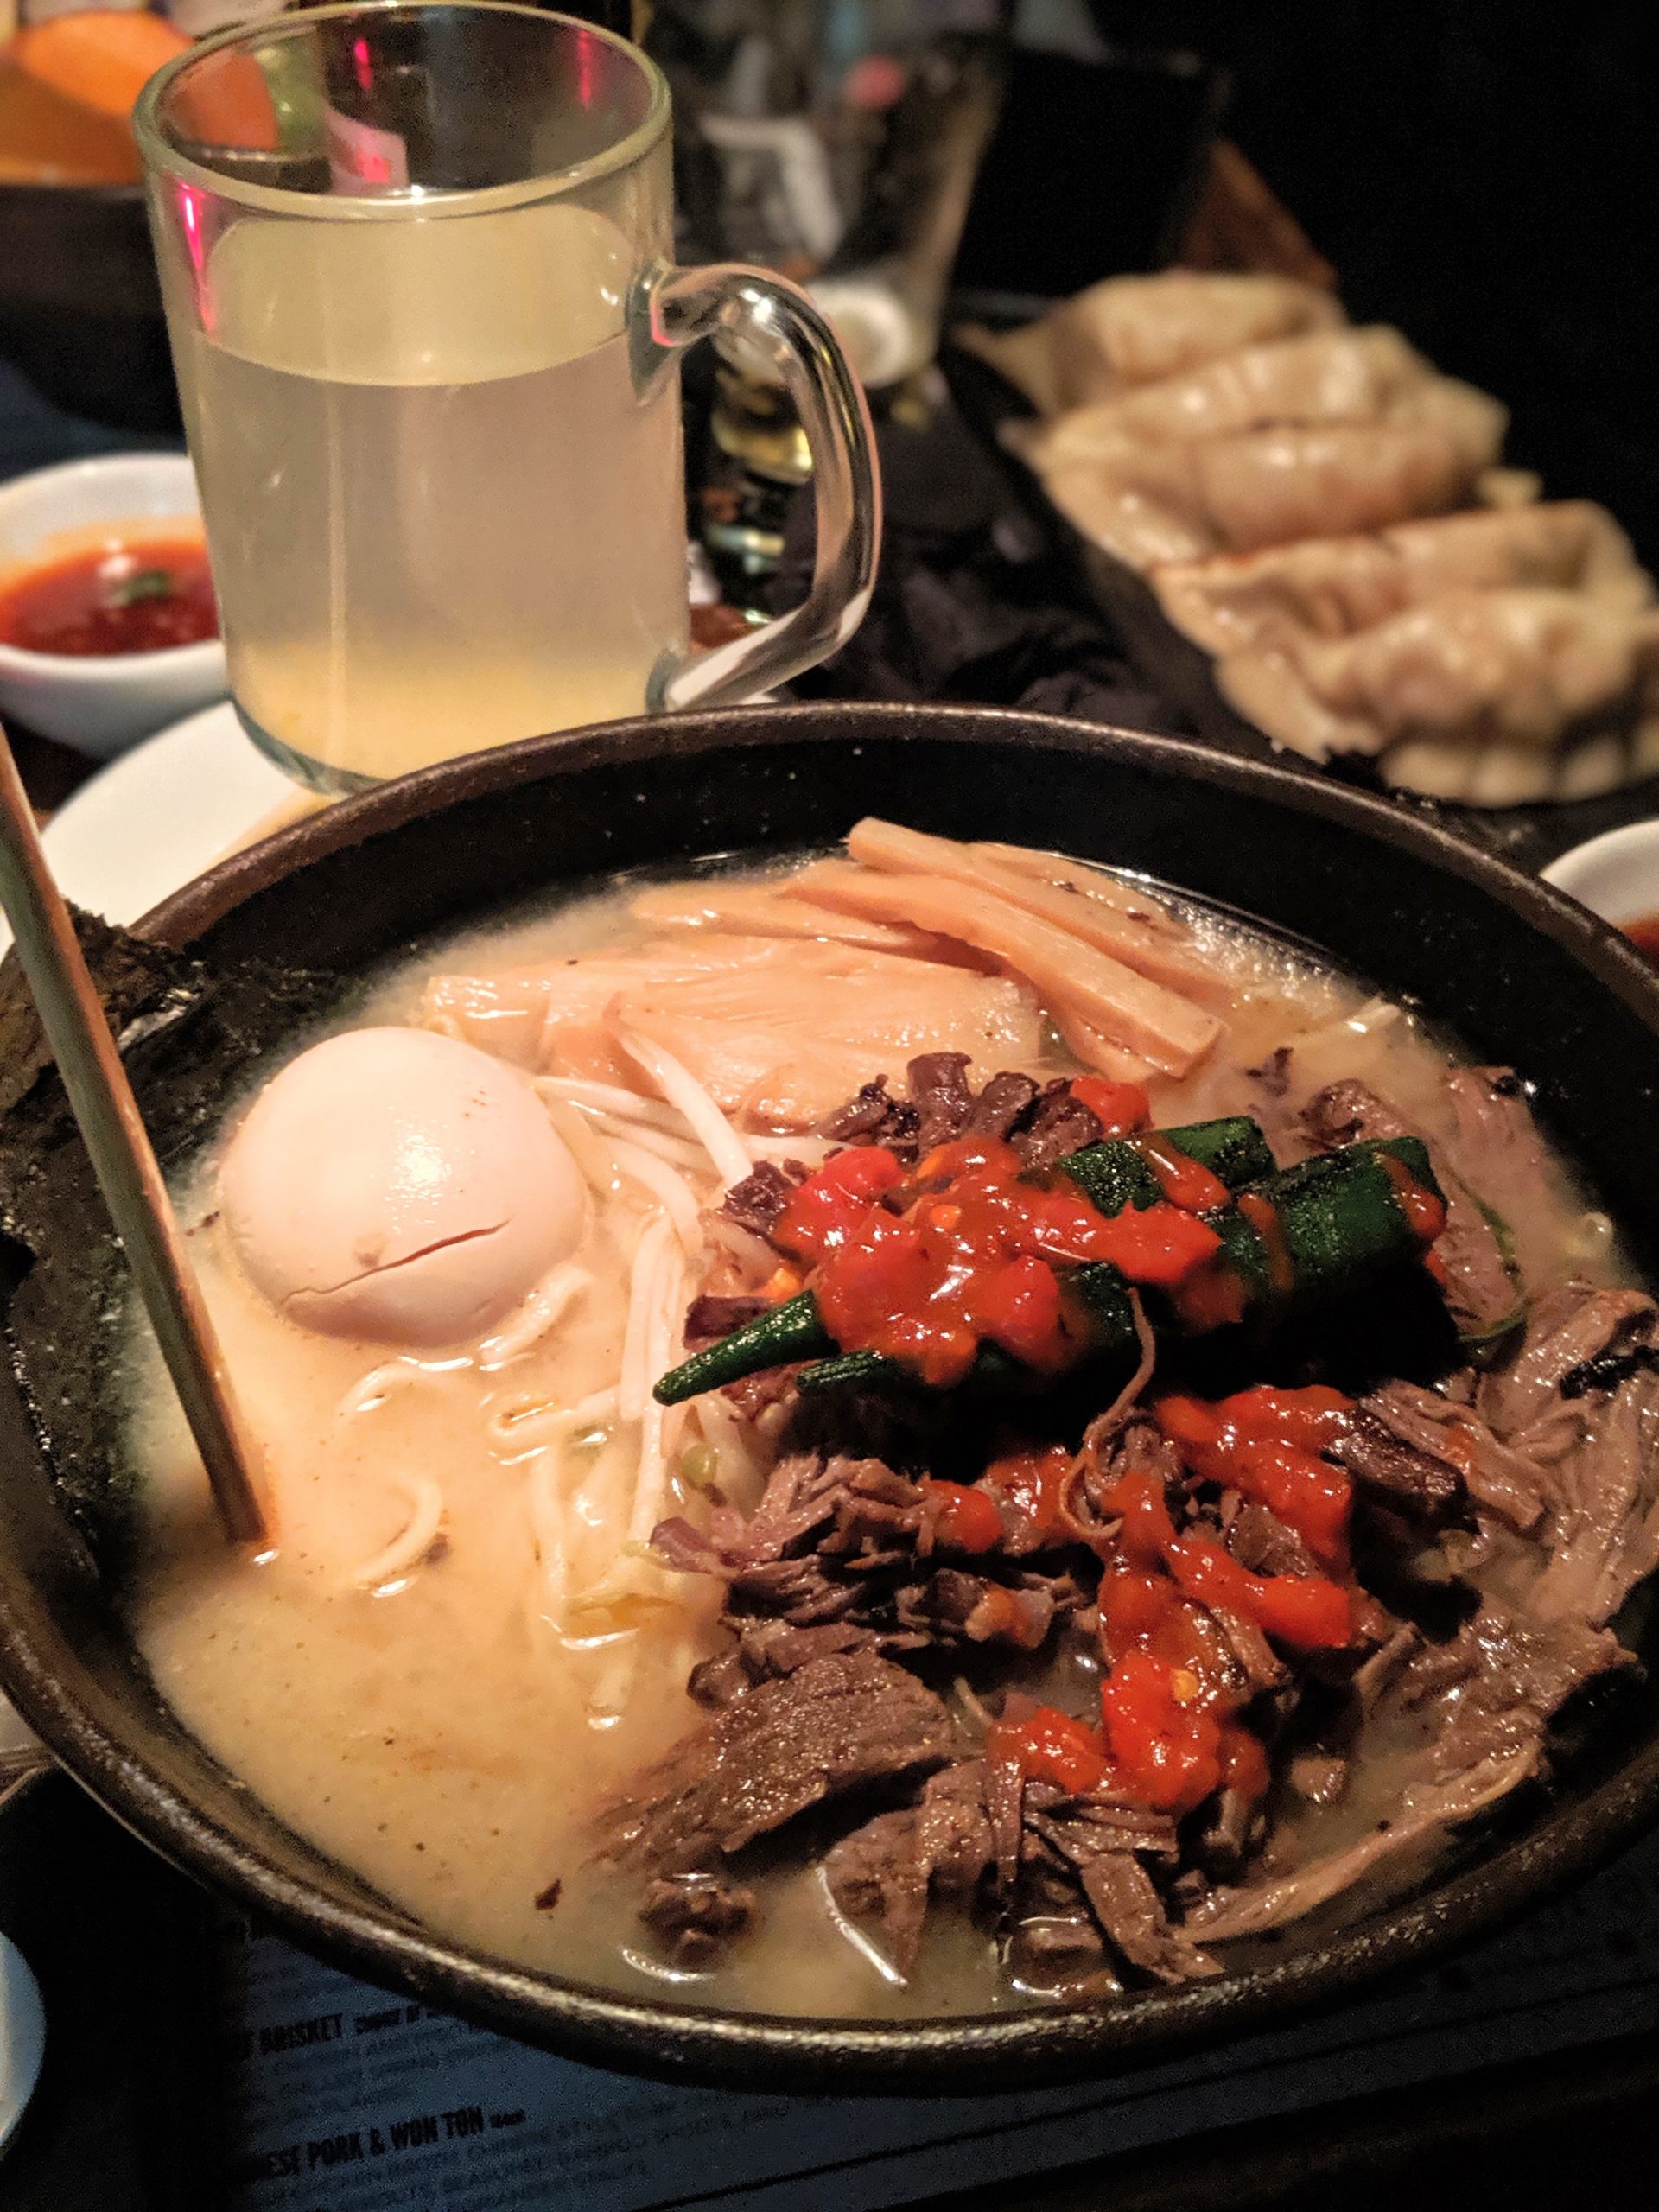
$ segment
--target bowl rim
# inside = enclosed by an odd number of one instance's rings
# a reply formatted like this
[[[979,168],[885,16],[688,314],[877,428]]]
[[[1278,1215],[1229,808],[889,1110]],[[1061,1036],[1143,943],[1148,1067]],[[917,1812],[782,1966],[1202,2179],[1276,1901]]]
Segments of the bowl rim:
[[[424,1997],[484,2025],[588,2063],[674,2079],[798,2091],[964,2092],[1084,2080],[1281,2022],[1492,1930],[1586,1874],[1659,1816],[1659,1738],[1637,1749],[1586,1791],[1429,1890],[1283,1958],[1231,1977],[1140,1992],[1095,2009],[1008,2012],[904,2023],[741,2013],[626,1996],[494,1961],[383,1911],[327,1898],[218,1831],[210,1819],[138,1763],[63,1686],[0,1597],[0,1673],[26,1719],[93,1796],[175,1865],[262,1914],[290,1940],[373,1983]],[[1096,753],[1176,781],[1195,778],[1356,828],[1478,887],[1567,950],[1659,1035],[1659,977],[1630,944],[1576,901],[1395,802],[1177,740],[1007,709],[834,703],[642,719],[524,741],[413,772],[304,818],[230,858],[154,908],[135,927],[164,944],[188,944],[251,896],[307,865],[461,801],[493,795],[588,766],[623,766],[644,747],[669,759],[771,743],[846,740],[849,719],[902,734],[971,738],[1007,747]]]
[[[223,638],[207,638],[169,647],[123,654],[55,655],[11,645],[0,639],[0,670],[41,681],[51,680],[61,684],[82,678],[91,688],[109,688],[126,679],[188,673],[191,669],[224,653]]]
[[[217,199],[294,220],[362,223],[481,216],[556,200],[626,172],[657,148],[671,127],[671,94],[667,78],[641,47],[595,22],[519,0],[323,0],[285,16],[281,12],[235,22],[196,41],[159,69],[143,87],[132,113],[133,131],[156,202],[168,181]],[[216,55],[307,36],[316,23],[359,16],[407,16],[447,10],[518,16],[601,42],[633,71],[645,88],[645,105],[638,121],[613,143],[585,159],[542,175],[481,188],[408,188],[371,195],[304,192],[257,182],[196,159],[170,136],[162,111],[176,82]]]

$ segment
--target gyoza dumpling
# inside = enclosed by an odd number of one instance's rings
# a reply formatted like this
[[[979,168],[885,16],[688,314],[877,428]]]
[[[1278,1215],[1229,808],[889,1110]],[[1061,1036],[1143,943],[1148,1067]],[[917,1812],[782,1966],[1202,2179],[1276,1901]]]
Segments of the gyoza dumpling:
[[[1414,516],[1442,513],[1467,504],[1503,440],[1504,410],[1471,388],[1439,378],[1414,388],[1395,419],[1375,423],[1283,426],[1187,442],[1127,442],[1116,455],[1053,467],[1044,474],[1045,486],[1056,505],[1092,542],[1135,569],[1289,543],[1299,538],[1372,530]]]
[[[1478,511],[1403,524],[1370,535],[1315,538],[1245,555],[1170,564],[1154,571],[1150,582],[1166,616],[1185,636],[1212,654],[1239,651],[1289,626],[1323,638],[1347,637],[1450,589],[1545,586],[1576,590],[1609,607],[1637,613],[1654,601],[1653,582],[1637,563],[1628,538],[1607,511],[1588,501],[1561,501],[1491,512]]]
[[[1278,742],[1319,761],[1349,752],[1376,756],[1384,779],[1401,786],[1491,805],[1590,794],[1659,766],[1659,613],[1622,611],[1568,589],[1512,588],[1451,591],[1346,639],[1323,639],[1294,627],[1216,662],[1217,683],[1234,708]]]
[[[1385,420],[1437,378],[1435,370],[1395,328],[1377,327],[1325,331],[1247,346],[1179,375],[1072,410],[1044,425],[1010,424],[1007,440],[1039,471],[1084,460],[1114,458],[1129,442],[1205,438],[1281,424]]]
[[[1379,526],[1466,505],[1500,451],[1508,413],[1494,398],[1437,372],[1395,331],[1383,327],[1318,334],[1253,346],[1185,374],[1067,415],[1038,429],[1012,425],[1007,435],[1032,460],[1056,505],[1096,543],[1135,569]]]
[[[1266,275],[1211,275],[1173,269],[1152,276],[1116,276],[1096,285],[1021,330],[999,334],[970,325],[957,334],[961,342],[995,366],[1046,415],[1058,413],[1128,387],[1166,377],[1259,340],[1339,326],[1346,320],[1340,305],[1330,293],[1293,279]]]

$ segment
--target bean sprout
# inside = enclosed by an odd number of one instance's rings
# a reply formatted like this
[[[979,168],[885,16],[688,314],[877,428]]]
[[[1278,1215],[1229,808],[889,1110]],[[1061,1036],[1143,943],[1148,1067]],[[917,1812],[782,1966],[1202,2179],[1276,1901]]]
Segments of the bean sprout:
[[[794,1135],[751,1136],[745,1139],[756,1158],[776,1161],[795,1160],[810,1168],[819,1165],[830,1149],[833,1141],[808,1132]]]
[[[642,1411],[640,1450],[633,1501],[626,1541],[630,1545],[646,1545],[660,1516],[667,1477],[669,1451],[683,1421],[683,1409],[664,1408],[646,1389]],[[672,1360],[673,1341],[684,1300],[684,1270],[678,1258],[664,1248],[654,1273],[645,1334],[646,1364],[650,1381],[666,1371]]]
[[[648,1371],[651,1357],[655,1298],[661,1261],[672,1230],[666,1214],[656,1214],[643,1230],[633,1258],[619,1389],[619,1413],[624,1421],[640,1421],[644,1416],[655,1375]]]
[[[742,1182],[752,1170],[753,1158],[744,1141],[706,1090],[676,1058],[660,1046],[617,1023],[613,1032],[620,1048],[657,1085],[663,1096],[681,1112],[714,1163],[723,1185]]]
[[[645,1187],[664,1210],[688,1254],[696,1251],[701,1246],[701,1210],[696,1198],[682,1175],[663,1160],[628,1141],[618,1138],[611,1141],[611,1154],[617,1166],[625,1174]]]
[[[646,1124],[598,1115],[598,1127],[609,1142],[626,1141],[686,1173],[708,1176],[708,1156],[701,1145]]]
[[[683,1116],[666,1103],[619,1086],[586,1078],[543,1076],[533,1079],[532,1086],[543,1100],[555,1099],[623,1120],[649,1123],[673,1135],[684,1135],[687,1126]]]
[[[540,1570],[539,1601],[536,1610],[557,1633],[563,1631],[569,1580],[569,1561],[564,1540],[564,1519],[557,1488],[563,1471],[561,1457],[550,1448],[538,1454],[538,1462],[529,1475],[529,1507],[536,1555]]]
[[[747,1504],[758,1482],[759,1467],[748,1445],[748,1432],[734,1408],[717,1392],[709,1393],[695,1402],[693,1408],[702,1437],[716,1454],[719,1483],[723,1492],[734,1502]]]
[[[667,1599],[662,1570],[649,1551],[649,1540],[664,1509],[671,1460],[687,1414],[685,1408],[664,1408],[646,1387],[640,1407],[639,1455],[626,1530],[613,1568],[574,1601],[583,1609],[610,1605],[627,1596]],[[644,1270],[637,1257],[632,1299],[645,1315],[639,1337],[644,1365],[650,1378],[666,1370],[686,1291],[683,1263],[664,1236],[647,1255]],[[620,1402],[625,1413],[628,1405],[626,1367]]]
[[[586,1182],[594,1192],[610,1195],[617,1190],[618,1173],[607,1148],[586,1116],[565,1102],[543,1097],[543,1104],[554,1128],[567,1143]]]
[[[727,1254],[737,1263],[747,1282],[761,1284],[773,1273],[779,1263],[777,1253],[758,1235],[715,1210],[705,1215],[702,1226],[708,1242]]]
[[[588,1698],[589,1715],[595,1726],[613,1726],[625,1712],[631,1695],[638,1659],[637,1630],[628,1630],[608,1640],[601,1666]]]

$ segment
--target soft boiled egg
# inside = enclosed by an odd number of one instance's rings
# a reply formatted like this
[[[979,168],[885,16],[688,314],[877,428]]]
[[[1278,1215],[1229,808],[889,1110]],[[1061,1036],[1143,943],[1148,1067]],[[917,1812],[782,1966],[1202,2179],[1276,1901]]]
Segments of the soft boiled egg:
[[[470,1045],[422,1029],[383,1027],[346,1033],[308,1049],[271,1079],[232,1136],[219,1173],[219,1201],[235,1247],[251,1281],[285,1316],[315,1332],[421,1348],[452,1347],[476,1338],[502,1319],[581,1240],[586,1199],[577,1166],[523,1075]]]

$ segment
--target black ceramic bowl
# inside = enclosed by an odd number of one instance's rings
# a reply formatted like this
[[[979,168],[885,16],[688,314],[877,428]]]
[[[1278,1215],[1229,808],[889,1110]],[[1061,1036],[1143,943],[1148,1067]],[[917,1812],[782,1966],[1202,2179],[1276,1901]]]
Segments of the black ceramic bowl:
[[[149,934],[219,961],[258,957],[353,969],[528,894],[594,872],[751,847],[823,844],[870,810],[944,834],[1021,840],[1141,869],[1312,938],[1387,990],[1419,998],[1484,1058],[1515,1063],[1536,1082],[1545,1118],[1582,1163],[1640,1252],[1659,1242],[1659,1154],[1649,1141],[1659,1087],[1659,983],[1627,945],[1573,903],[1380,801],[1179,744],[1012,713],[825,707],[686,716],[531,742],[417,774],[310,819],[213,871],[149,917]],[[181,1866],[269,1916],[297,1942],[365,1977],[568,2055],[654,2073],[781,2088],[1000,2089],[1104,2071],[1185,2044],[1239,2034],[1444,1951],[1580,1876],[1659,1812],[1659,1715],[1644,1707],[1572,1771],[1531,1827],[1489,1838],[1422,1895],[1334,1936],[1286,1940],[1281,1955],[1218,1981],[1127,1997],[1099,2008],[890,2024],[741,2017],[607,1994],[509,1967],[430,1935],[286,1830],[172,1722],[147,1685],[92,1554],[76,1535],[9,1373],[0,1385],[0,1681],[64,1763],[111,1810]],[[76,1371],[76,1347],[61,1344],[62,1373]]]

